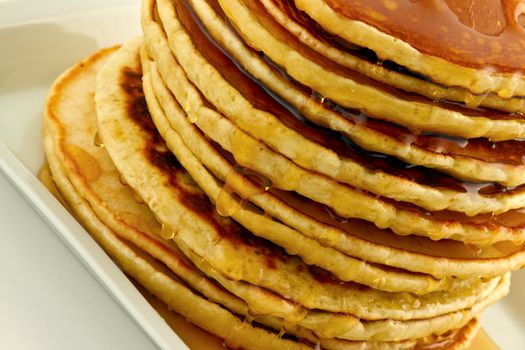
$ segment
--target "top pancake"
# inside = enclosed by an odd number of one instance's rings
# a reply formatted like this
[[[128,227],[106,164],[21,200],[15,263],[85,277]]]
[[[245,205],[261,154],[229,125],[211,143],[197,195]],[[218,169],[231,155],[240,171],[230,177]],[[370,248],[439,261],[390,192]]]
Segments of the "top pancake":
[[[525,35],[523,29],[523,3],[514,0],[504,1],[496,0],[476,2],[449,1],[375,1],[305,0],[295,0],[297,7],[307,13],[329,31],[357,45],[370,48],[382,59],[391,60],[447,86],[462,86],[475,93],[496,92],[502,97],[523,96],[525,91],[524,78],[521,76],[525,67],[519,58],[525,53]]]
[[[384,62],[368,49],[346,43],[342,39],[327,32],[303,12],[298,10],[290,1],[278,0],[259,0],[269,14],[300,41],[336,63],[354,70],[384,84],[400,89],[422,95],[433,100],[440,100],[464,103],[471,108],[481,106],[511,113],[525,113],[525,100],[521,98],[504,99],[495,94],[474,95],[469,90],[459,87],[448,87],[438,84],[391,61]]]

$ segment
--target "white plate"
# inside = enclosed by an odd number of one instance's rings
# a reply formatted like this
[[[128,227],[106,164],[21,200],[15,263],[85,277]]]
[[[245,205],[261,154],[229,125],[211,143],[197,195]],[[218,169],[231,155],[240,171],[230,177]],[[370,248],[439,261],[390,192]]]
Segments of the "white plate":
[[[122,274],[74,220],[47,192],[34,177],[43,162],[43,154],[40,134],[41,114],[44,98],[51,83],[58,74],[68,67],[101,47],[123,42],[139,33],[138,5],[70,15],[0,27],[0,167],[36,209],[75,253],[97,277],[161,348],[182,349],[186,348],[136,291]],[[487,332],[504,350],[522,350],[525,346],[525,294],[525,270],[514,275],[512,293],[508,298],[487,311],[481,319]],[[0,229],[11,229],[0,222]],[[0,198],[2,202],[7,203],[8,198]]]
[[[138,5],[66,15],[0,27],[0,167],[7,176],[66,244],[87,267],[160,348],[182,350],[187,348],[171,329],[149,305],[124,275],[74,219],[47,191],[35,177],[44,160],[40,133],[42,109],[45,97],[52,81],[65,69],[99,48],[123,42],[140,34]],[[28,280],[26,284],[34,288],[33,293],[39,293],[41,289],[31,285],[40,268],[36,265],[24,276],[18,265],[4,273],[12,279],[19,277]],[[20,344],[29,344],[23,337],[31,338],[34,329],[16,329],[17,336],[21,338],[16,340],[17,348],[21,348]],[[18,233],[18,225],[0,223],[2,238]],[[15,344],[4,339],[3,331],[14,327],[6,324],[6,328],[0,326],[0,347]],[[25,300],[15,299],[14,309],[20,308],[21,313],[28,312]],[[54,322],[64,327],[60,320],[53,319],[57,315],[51,314],[43,316],[51,329]],[[11,196],[2,198],[2,206],[16,200]],[[96,341],[82,344],[82,348],[92,348]],[[54,344],[62,344],[57,340],[49,343],[49,348],[55,348]],[[99,317],[102,324],[106,315],[102,312]],[[89,296],[90,291],[86,291],[82,297]],[[13,321],[20,322],[16,314]],[[83,320],[74,320],[81,325]],[[99,334],[93,334],[92,338],[97,338]],[[3,301],[4,308],[9,302]],[[6,247],[6,255],[10,253]]]

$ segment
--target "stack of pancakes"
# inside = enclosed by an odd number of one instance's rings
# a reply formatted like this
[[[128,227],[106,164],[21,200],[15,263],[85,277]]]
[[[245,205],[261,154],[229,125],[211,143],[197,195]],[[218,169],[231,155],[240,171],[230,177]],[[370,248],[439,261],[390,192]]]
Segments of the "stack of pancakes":
[[[525,162],[524,77],[521,56],[525,49],[521,12],[525,7],[514,1],[488,1],[469,8],[457,1],[229,0],[143,0],[142,21],[144,36],[117,48],[102,50],[64,73],[56,82],[47,100],[43,138],[53,180],[71,210],[127,274],[187,320],[222,338],[233,349],[466,349],[477,331],[476,315],[509,292],[509,272],[525,265]]]

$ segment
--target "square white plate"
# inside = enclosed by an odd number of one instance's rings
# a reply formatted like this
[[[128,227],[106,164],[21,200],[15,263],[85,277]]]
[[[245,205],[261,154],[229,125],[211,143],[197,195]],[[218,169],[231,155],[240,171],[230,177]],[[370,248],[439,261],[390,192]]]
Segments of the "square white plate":
[[[140,33],[137,5],[72,14],[48,19],[42,19],[0,27],[0,167],[35,208],[55,230],[61,238],[135,319],[160,348],[187,349],[150,307],[124,276],[76,222],[47,192],[35,177],[44,160],[40,134],[41,113],[45,97],[52,82],[62,71],[99,48],[123,42]],[[482,320],[485,330],[504,350],[520,350],[525,348],[525,294],[525,270],[515,274],[513,281],[513,291],[507,299],[487,311]],[[7,229],[0,224],[0,228]]]
[[[138,5],[134,5],[79,13],[72,13],[48,19],[39,19],[0,27],[0,168],[58,235],[62,240],[89,269],[120,305],[131,315],[158,347],[165,349],[183,350],[187,348],[156,312],[150,306],[126,277],[67,211],[52,197],[35,177],[44,161],[42,142],[40,133],[43,104],[51,83],[65,69],[100,48],[121,43],[140,34]],[[0,223],[1,235],[15,234],[18,228],[11,224]],[[5,272],[11,278],[17,277],[17,267],[13,267],[12,272]],[[2,197],[2,205],[15,199]],[[21,312],[28,306],[19,300]],[[60,322],[49,315],[50,328],[53,322]],[[33,329],[25,330],[30,338]],[[40,290],[35,286],[34,294]],[[0,348],[4,342],[0,338]],[[85,343],[85,348],[91,347]]]

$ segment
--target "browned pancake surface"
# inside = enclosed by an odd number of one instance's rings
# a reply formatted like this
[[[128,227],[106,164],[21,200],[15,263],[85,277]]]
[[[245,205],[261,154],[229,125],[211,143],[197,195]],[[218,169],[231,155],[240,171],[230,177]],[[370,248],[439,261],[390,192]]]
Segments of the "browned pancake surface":
[[[525,33],[523,26],[525,20],[518,7],[523,2],[516,0],[475,0],[471,1],[453,0],[400,1],[388,0],[324,0],[328,5],[337,12],[351,19],[362,21],[390,35],[405,41],[423,53],[439,57],[464,66],[478,68],[490,67],[502,72],[524,71],[525,61],[517,58],[525,56]]]

